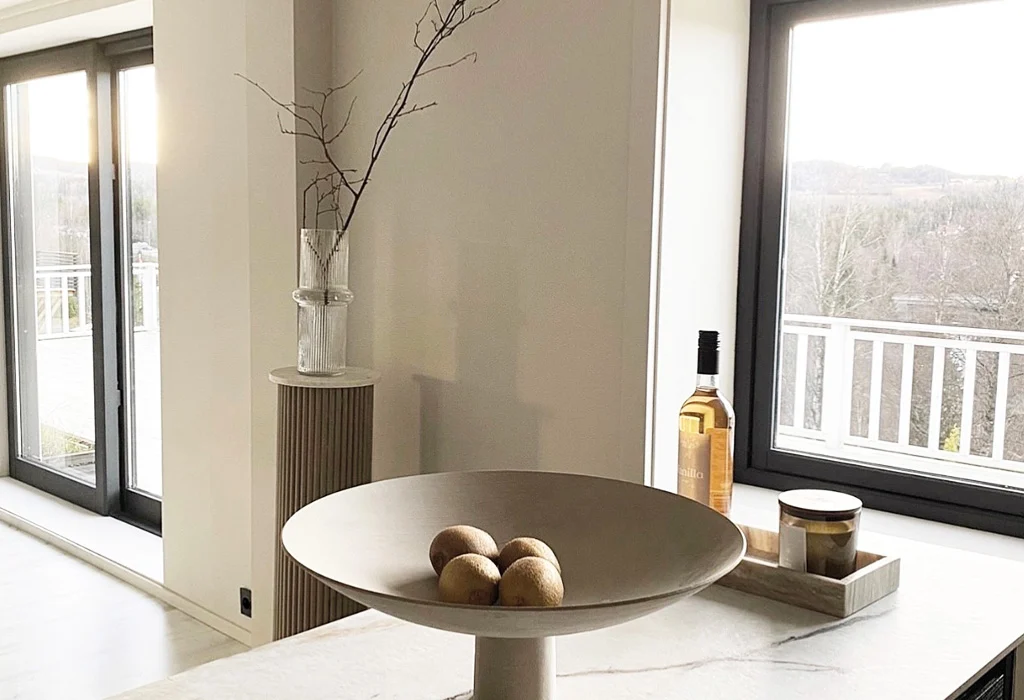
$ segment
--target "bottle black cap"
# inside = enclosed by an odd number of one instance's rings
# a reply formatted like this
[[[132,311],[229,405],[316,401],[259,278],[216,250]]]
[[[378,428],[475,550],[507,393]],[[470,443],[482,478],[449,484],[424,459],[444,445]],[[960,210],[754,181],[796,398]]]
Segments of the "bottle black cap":
[[[719,350],[720,346],[720,335],[718,331],[703,330],[699,332],[699,349]]]
[[[719,374],[719,360],[720,334],[716,331],[708,331],[704,330],[699,332],[698,349],[698,364],[697,373],[703,375],[715,375]]]

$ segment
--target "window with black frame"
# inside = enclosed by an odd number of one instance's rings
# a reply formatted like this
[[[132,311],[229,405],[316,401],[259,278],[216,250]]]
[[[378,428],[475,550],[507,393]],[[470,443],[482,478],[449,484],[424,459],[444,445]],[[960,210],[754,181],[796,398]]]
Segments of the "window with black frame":
[[[862,496],[868,505],[1011,534],[1024,535],[1024,136],[1023,45],[1024,2],[1005,0],[946,2],[851,0],[757,0],[753,6],[738,328],[737,373],[737,410],[743,431],[738,437],[737,480],[777,488],[817,485],[839,487]]]
[[[160,481],[159,267],[156,222],[156,108],[151,32],[134,33],[0,60],[3,128],[3,237],[11,476],[99,513],[117,515],[156,531],[160,524]]]

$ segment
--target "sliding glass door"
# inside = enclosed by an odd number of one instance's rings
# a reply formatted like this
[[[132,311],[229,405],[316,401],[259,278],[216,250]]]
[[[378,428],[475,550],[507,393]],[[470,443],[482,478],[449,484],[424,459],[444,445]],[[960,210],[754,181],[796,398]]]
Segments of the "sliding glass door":
[[[91,42],[1,61],[3,133],[2,202],[11,476],[96,512],[119,515],[155,529],[159,527],[160,466],[158,265],[155,216],[155,93],[151,54],[137,35],[125,41]]]
[[[134,56],[119,64],[115,72],[115,105],[118,125],[115,142],[119,177],[117,183],[120,274],[120,300],[122,375],[123,458],[122,483],[124,498],[137,511],[152,512],[162,495],[160,376],[159,246],[156,209],[156,91],[154,66],[147,56]]]
[[[13,288],[13,366],[16,391],[14,447],[16,460],[37,464],[91,489],[96,487],[96,424],[94,382],[93,275],[89,213],[89,97],[87,75],[82,70],[12,84],[6,87],[7,143]]]

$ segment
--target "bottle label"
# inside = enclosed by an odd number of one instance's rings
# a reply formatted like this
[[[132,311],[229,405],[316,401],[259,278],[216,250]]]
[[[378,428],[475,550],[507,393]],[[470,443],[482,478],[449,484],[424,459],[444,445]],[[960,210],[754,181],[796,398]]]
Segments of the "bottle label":
[[[679,436],[678,477],[678,494],[710,506],[710,478],[712,447],[712,439],[710,435],[695,433],[681,432]]]
[[[807,572],[807,553],[806,530],[786,523],[780,523],[779,542],[779,567],[800,572]]]

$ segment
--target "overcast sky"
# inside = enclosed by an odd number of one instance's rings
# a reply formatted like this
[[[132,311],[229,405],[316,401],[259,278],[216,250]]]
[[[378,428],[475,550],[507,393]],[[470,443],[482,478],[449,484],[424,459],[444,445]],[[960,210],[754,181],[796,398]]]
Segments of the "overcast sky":
[[[805,24],[794,31],[789,147],[793,160],[824,159],[865,166],[929,164],[962,173],[1024,176],[1024,0],[991,1]],[[84,73],[33,81],[31,90],[32,148],[35,154],[85,162],[88,152],[86,135],[87,107]],[[139,116],[128,124],[131,156],[141,162],[156,163],[156,98],[151,67],[134,72],[125,97],[131,114]]]
[[[825,159],[866,166],[929,164],[966,174],[1024,175],[1024,0],[1000,0],[806,24],[794,31],[789,153],[792,160]]]

